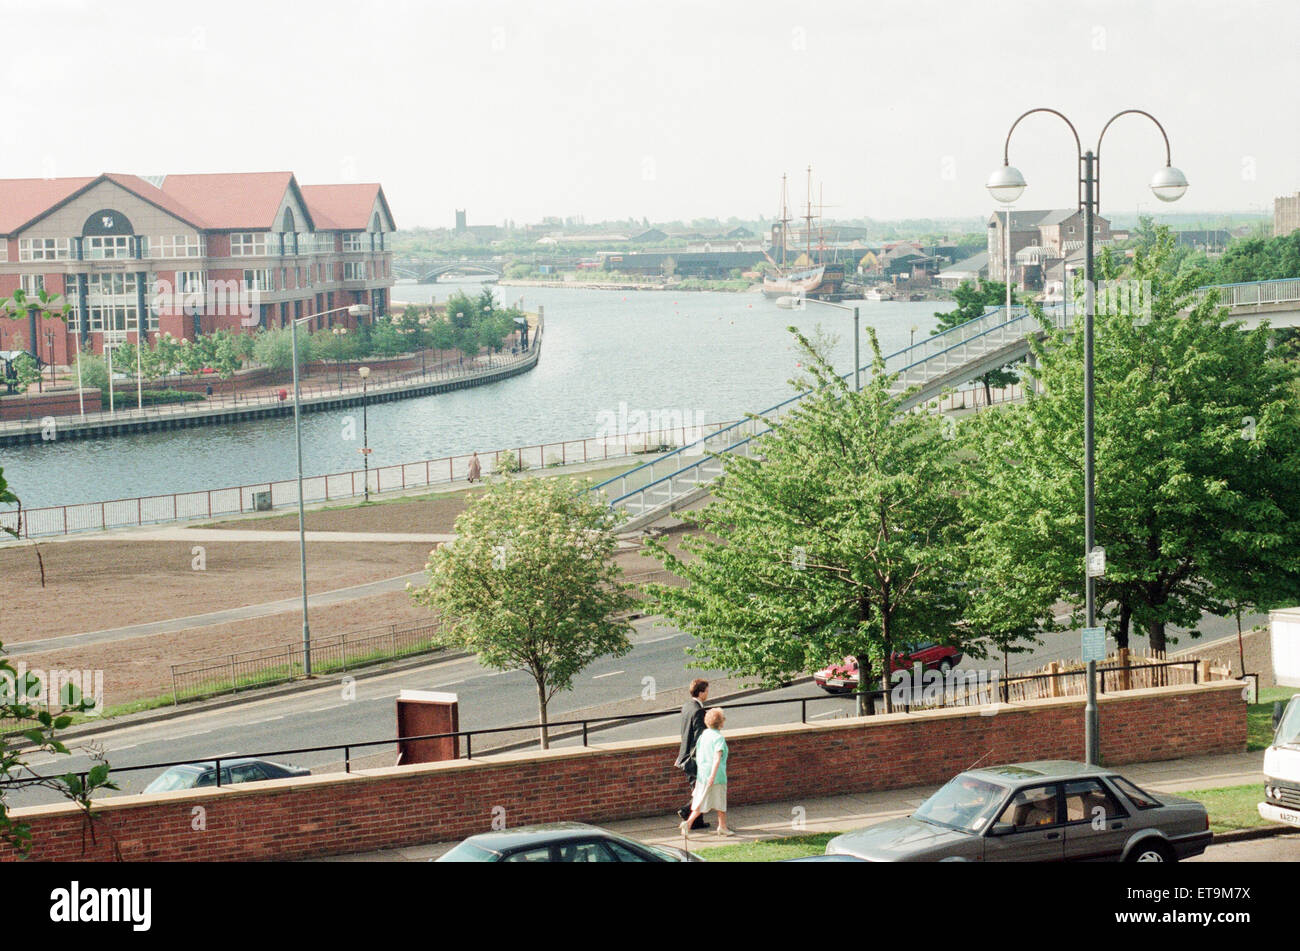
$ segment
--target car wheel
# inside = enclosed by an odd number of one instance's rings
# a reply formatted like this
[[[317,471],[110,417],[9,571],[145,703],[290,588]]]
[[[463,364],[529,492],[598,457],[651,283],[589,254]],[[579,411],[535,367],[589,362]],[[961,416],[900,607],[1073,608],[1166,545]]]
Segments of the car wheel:
[[[1129,862],[1173,862],[1174,858],[1167,845],[1161,842],[1149,842],[1140,844],[1131,851],[1128,857]]]

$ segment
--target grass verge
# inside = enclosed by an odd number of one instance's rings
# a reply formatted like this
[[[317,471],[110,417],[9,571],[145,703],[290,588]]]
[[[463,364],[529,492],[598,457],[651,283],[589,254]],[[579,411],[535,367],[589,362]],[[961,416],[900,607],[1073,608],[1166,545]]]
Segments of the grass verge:
[[[1260,816],[1256,807],[1263,797],[1262,785],[1250,785],[1181,792],[1177,795],[1197,800],[1205,805],[1209,814],[1211,831],[1217,834],[1232,831],[1258,828],[1272,825]]]
[[[771,862],[824,854],[827,843],[840,832],[830,832],[796,836],[697,849],[701,856],[710,862]]]
[[[1259,703],[1248,705],[1248,734],[1247,751],[1263,751],[1271,744],[1273,736],[1272,715],[1273,703],[1278,700],[1286,701],[1298,692],[1293,688],[1283,687],[1269,687],[1260,689]]]

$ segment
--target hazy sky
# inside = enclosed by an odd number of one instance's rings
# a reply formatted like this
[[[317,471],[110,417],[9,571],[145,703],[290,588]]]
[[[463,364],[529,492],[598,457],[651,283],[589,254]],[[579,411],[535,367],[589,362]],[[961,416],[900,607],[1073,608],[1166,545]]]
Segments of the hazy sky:
[[[805,165],[823,182],[828,217],[900,218],[984,214],[993,205],[983,187],[1014,116],[1035,105],[1053,106],[1072,118],[1089,148],[1107,117],[1124,107],[1146,108],[1163,121],[1192,188],[1176,210],[1270,209],[1274,196],[1300,190],[1300,5],[1292,0],[1202,2],[926,0],[907,2],[622,2],[235,0],[211,4],[153,0],[0,0],[0,33],[4,34],[0,177],[289,169],[303,182],[382,181],[400,226],[450,226],[456,207],[468,208],[470,223],[528,222],[549,214],[661,220],[774,214],[783,171],[801,195]],[[1074,144],[1064,124],[1047,115],[1023,122],[1012,143],[1012,159],[1030,182],[1022,208],[1074,204]],[[1146,183],[1164,158],[1158,131],[1140,116],[1115,123],[1105,141],[1103,214],[1157,207]]]

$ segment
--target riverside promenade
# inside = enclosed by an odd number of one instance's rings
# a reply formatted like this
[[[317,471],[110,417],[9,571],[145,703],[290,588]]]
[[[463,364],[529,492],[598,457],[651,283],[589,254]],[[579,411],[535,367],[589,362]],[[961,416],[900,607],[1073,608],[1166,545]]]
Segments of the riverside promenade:
[[[270,388],[213,406],[210,402],[128,409],[0,423],[0,447],[38,443],[51,440],[90,439],[150,431],[214,425],[253,419],[293,415],[292,385]],[[541,353],[543,326],[540,316],[533,326],[531,345],[519,355],[476,357],[466,367],[442,365],[365,385],[351,380],[336,387],[324,382],[312,394],[303,394],[300,402],[303,413],[337,410],[370,402],[388,402],[489,384],[527,372],[537,365]],[[129,402],[134,394],[129,389],[121,394],[123,402]]]

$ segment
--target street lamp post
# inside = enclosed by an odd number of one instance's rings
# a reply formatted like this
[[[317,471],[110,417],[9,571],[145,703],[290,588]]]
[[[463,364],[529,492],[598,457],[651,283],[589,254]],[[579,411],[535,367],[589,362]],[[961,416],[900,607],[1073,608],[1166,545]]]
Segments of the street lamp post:
[[[369,500],[369,482],[368,475],[369,467],[368,463],[370,451],[368,444],[368,411],[367,382],[371,371],[368,366],[362,366],[357,369],[362,381],[363,397],[363,447],[361,451],[363,455],[364,477],[364,500],[367,504]]]
[[[305,520],[303,490],[303,472],[299,359],[297,324],[333,314],[346,311],[350,316],[362,317],[370,313],[366,305],[353,305],[322,313],[290,320],[292,350],[296,455],[298,526],[300,549],[300,568],[302,615],[302,631],[304,676],[311,676],[311,653],[308,608],[305,538]]]
[[[855,306],[851,307],[841,303],[806,297],[782,298],[777,302],[779,307],[784,301],[789,301],[788,307],[792,308],[807,302],[811,302],[841,309],[852,313],[854,324],[854,378],[855,392],[861,392],[860,326],[859,308]]]
[[[347,334],[347,327],[332,328],[331,332],[335,338],[335,345],[334,350],[337,366],[339,393],[343,393],[342,361],[343,351],[343,343],[342,338]]]
[[[987,188],[996,200],[1005,204],[1016,201],[1028,185],[1019,170],[1009,165],[1009,143],[1017,125],[1027,116],[1042,112],[1053,114],[1065,121],[1075,138],[1079,171],[1077,203],[1084,216],[1085,285],[1084,290],[1084,372],[1085,582],[1086,626],[1093,629],[1096,623],[1095,589],[1097,573],[1089,564],[1095,545],[1094,392],[1094,325],[1095,303],[1094,219],[1099,210],[1101,141],[1111,124],[1122,115],[1137,114],[1150,119],[1162,133],[1166,152],[1166,165],[1153,176],[1150,186],[1157,198],[1165,202],[1176,201],[1186,192],[1188,183],[1183,173],[1172,165],[1168,136],[1159,121],[1143,110],[1127,109],[1113,115],[1102,128],[1095,151],[1084,151],[1076,128],[1060,111],[1040,106],[1025,112],[1014,121],[1004,142],[1004,164],[989,177]],[[1096,689],[1096,658],[1087,661],[1087,700],[1085,710],[1085,752],[1088,764],[1097,765],[1099,750],[1099,728]]]

